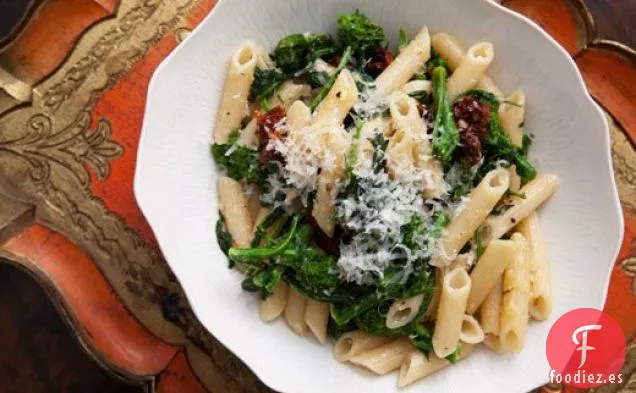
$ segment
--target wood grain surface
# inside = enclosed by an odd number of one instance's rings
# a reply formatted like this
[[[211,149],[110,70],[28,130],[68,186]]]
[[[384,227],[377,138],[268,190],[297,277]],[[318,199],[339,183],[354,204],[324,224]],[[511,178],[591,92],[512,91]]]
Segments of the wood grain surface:
[[[156,67],[176,47],[215,5],[215,0],[0,0],[0,259],[0,328],[0,392],[123,392],[142,391],[167,393],[210,392],[252,393],[269,391],[245,366],[203,329],[193,314],[178,283],[158,251],[156,242],[133,197],[132,182],[148,83]],[[626,218],[625,240],[612,275],[606,310],[619,321],[628,341],[628,361],[624,364],[625,384],[602,387],[594,392],[636,392],[636,144],[636,51],[636,2],[632,0],[504,0],[502,4],[534,19],[567,49],[581,70],[592,95],[609,114],[616,179]],[[578,391],[570,387],[550,386],[550,391]]]

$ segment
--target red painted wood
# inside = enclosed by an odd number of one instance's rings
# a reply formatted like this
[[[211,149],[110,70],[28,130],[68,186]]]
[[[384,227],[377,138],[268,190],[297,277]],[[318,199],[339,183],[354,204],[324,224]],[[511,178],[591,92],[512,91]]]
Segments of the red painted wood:
[[[49,0],[42,5],[28,25],[14,42],[0,54],[0,66],[17,78],[33,86],[58,67],[67,56],[86,29],[98,21],[115,14],[120,0]]]
[[[576,62],[583,75],[589,90],[596,100],[600,102],[603,107],[610,112],[617,121],[628,133],[632,141],[636,141],[636,53],[632,59],[610,50],[601,48],[589,48],[576,57]]]
[[[70,313],[87,334],[98,353],[114,365],[134,375],[155,375],[163,370],[177,352],[178,348],[163,342],[141,326],[122,304],[92,260],[81,250],[60,234],[39,225],[35,225],[3,246],[3,250],[19,258],[10,258],[20,262],[29,270],[35,270],[47,279],[64,300]]]

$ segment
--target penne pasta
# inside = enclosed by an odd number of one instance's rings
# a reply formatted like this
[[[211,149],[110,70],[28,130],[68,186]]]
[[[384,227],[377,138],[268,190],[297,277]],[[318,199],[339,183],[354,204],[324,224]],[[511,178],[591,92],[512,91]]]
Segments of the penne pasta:
[[[531,298],[529,308],[529,314],[533,319],[542,321],[547,319],[551,313],[553,300],[552,297],[552,281],[550,275],[550,266],[548,258],[544,239],[540,229],[538,216],[536,212],[531,214],[517,226],[517,230],[528,240],[531,277]]]
[[[453,36],[446,33],[439,33],[432,36],[432,44],[433,48],[441,57],[447,61],[449,67],[452,71],[456,70],[465,54],[465,49],[455,36]],[[503,99],[504,94],[491,77],[485,74],[478,82],[476,86],[477,89],[488,91],[493,94],[499,99]]]
[[[238,182],[228,177],[221,176],[218,183],[219,201],[219,208],[225,220],[228,229],[234,241],[238,247],[249,247],[253,237],[252,230],[253,224],[248,205],[248,199],[244,194],[242,185]]]
[[[329,320],[330,306],[328,303],[319,302],[309,298],[306,305],[304,319],[309,329],[320,343],[324,345],[327,341],[327,328]]]
[[[387,149],[387,165],[393,177],[402,181],[411,181],[415,178],[417,182],[423,189],[426,197],[438,197],[444,192],[443,169],[440,163],[432,157],[428,138],[426,125],[418,109],[416,100],[402,92],[396,90],[389,98],[389,108],[395,130]]]
[[[436,251],[432,259],[431,264],[435,266],[446,266],[452,262],[457,256],[462,247],[473,237],[475,232],[507,190],[509,183],[509,174],[505,169],[501,168],[489,172],[469,195],[462,210],[457,216],[453,217],[448,226],[447,226],[437,244]]]
[[[528,324],[528,312],[530,297],[530,271],[527,241],[524,236],[519,233],[513,233],[512,240],[517,245],[516,250],[515,257],[512,262],[506,269],[503,281],[503,296],[500,326],[500,338],[502,342],[502,347],[507,351],[520,352],[523,346]]]
[[[486,346],[493,351],[498,353],[502,353],[506,352],[506,349],[501,339],[497,336],[493,334],[489,334],[485,336],[484,345]]]
[[[413,351],[408,354],[405,359],[400,368],[398,379],[398,387],[404,387],[414,383],[423,378],[451,365],[451,364],[446,358],[440,358],[433,354],[429,354],[427,358],[421,351]],[[474,349],[474,345],[462,344],[459,359],[460,361],[472,353]]]
[[[350,71],[344,69],[337,77],[333,86],[323,101],[319,104],[314,113],[312,126],[317,127],[332,125],[340,125],[343,121],[350,110],[358,99],[358,90],[354,79]]]
[[[245,127],[240,133],[239,142],[242,145],[257,148],[259,144],[259,140],[257,131],[258,127],[256,119],[252,119]]]
[[[432,91],[432,82],[425,80],[413,80],[406,83],[398,90],[406,94],[410,94],[420,92],[425,92],[431,95]]]
[[[361,366],[379,375],[384,375],[399,368],[407,355],[412,351],[416,350],[409,340],[404,338],[400,338],[389,342],[383,345],[350,358],[350,362],[356,365]]]
[[[459,339],[467,302],[471,287],[471,283],[470,278],[464,269],[458,268],[445,275],[441,292],[433,336],[432,341],[434,353],[439,357],[444,358],[453,353],[456,349]]]
[[[285,319],[290,328],[299,336],[304,336],[307,332],[308,327],[305,318],[305,312],[307,303],[307,299],[301,294],[293,288],[289,287],[287,302],[284,312]]]
[[[229,139],[232,130],[240,127],[242,119],[247,116],[249,111],[248,104],[248,99],[250,88],[254,78],[254,73],[256,66],[258,49],[250,42],[245,42],[241,46],[234,54],[231,59],[223,93],[219,106],[218,114],[214,131],[214,141],[219,144],[226,143]]]
[[[504,97],[504,94],[491,77],[485,74],[479,81],[476,88],[482,90],[492,93],[497,98],[501,101]]]
[[[447,61],[449,68],[453,71],[458,67],[465,54],[465,50],[456,37],[446,33],[438,33],[433,35],[431,41],[432,47],[441,57]]]
[[[464,315],[463,319],[459,338],[462,343],[473,344],[478,344],[484,340],[484,333],[479,323],[476,318],[471,315]]]
[[[550,174],[539,174],[536,178],[525,185],[520,191],[524,198],[517,196],[511,197],[508,209],[500,215],[493,215],[488,218],[482,227],[482,238],[485,244],[494,239],[499,239],[506,233],[527,217],[533,212],[551,196],[554,194],[558,186],[558,178]]]
[[[488,67],[494,58],[494,48],[492,44],[488,42],[481,42],[470,47],[451,76],[448,78],[448,97],[451,102],[461,94],[475,87],[483,77]]]
[[[336,341],[334,345],[334,358],[341,362],[347,361],[360,354],[382,346],[392,340],[390,337],[376,336],[360,331],[353,331],[344,334],[339,338]]]
[[[364,123],[363,127],[361,131],[362,137],[366,140],[373,140],[377,134],[381,134],[386,137],[390,137],[392,129],[389,118],[383,117],[377,117]]]
[[[270,103],[271,107],[281,106],[284,108],[288,108],[296,101],[304,97],[310,96],[311,88],[308,84],[299,84],[294,82],[290,80],[283,83],[279,89],[275,93]]]
[[[311,113],[310,109],[306,104],[301,101],[295,101],[289,108],[287,111],[287,124],[289,128],[291,133],[298,133],[302,130],[310,125],[311,121]]]
[[[423,26],[421,30],[407,46],[401,50],[399,54],[394,60],[377,78],[375,83],[376,87],[375,94],[382,96],[387,95],[402,86],[414,76],[424,65],[430,57],[430,38],[427,26]]]
[[[387,328],[392,329],[396,329],[404,326],[413,320],[418,314],[424,299],[424,294],[421,294],[408,299],[399,299],[394,301],[387,314],[385,323]]]
[[[523,134],[522,125],[524,121],[525,103],[525,94],[519,90],[514,93],[510,96],[500,105],[499,112],[500,123],[503,129],[510,137],[512,143],[518,146],[522,146]]]
[[[515,255],[516,250],[516,246],[511,240],[493,240],[487,247],[482,256],[478,261],[471,273],[471,292],[468,300],[467,309],[467,313],[472,315],[484,301],[495,285],[497,281],[502,275],[505,269],[511,262]]]
[[[269,322],[274,320],[280,316],[286,308],[289,291],[289,287],[285,282],[281,281],[276,287],[271,295],[265,299],[262,300],[260,304],[260,317],[265,322]]]
[[[502,290],[502,277],[499,277],[496,282],[495,285],[489,293],[480,308],[480,322],[484,333],[488,334],[499,335],[500,331],[500,317],[502,298],[503,295]]]

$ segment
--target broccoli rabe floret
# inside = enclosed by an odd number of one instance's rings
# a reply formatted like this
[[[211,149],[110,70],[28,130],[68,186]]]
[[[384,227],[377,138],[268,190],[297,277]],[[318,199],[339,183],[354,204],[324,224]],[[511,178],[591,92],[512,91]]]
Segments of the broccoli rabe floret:
[[[447,93],[447,70],[443,67],[436,67],[433,71],[433,91],[435,116],[432,145],[433,154],[437,156],[444,164],[449,164],[452,160],[454,152],[459,143],[460,137],[459,132],[456,126],[450,102]]]
[[[339,32],[338,36],[342,47],[350,46],[357,57],[364,58],[368,57],[376,50],[382,47],[385,37],[383,28],[378,24],[374,22],[358,11],[348,15],[342,15],[338,20]]]
[[[250,183],[262,183],[266,175],[266,169],[258,162],[259,153],[257,149],[250,147],[238,144],[238,140],[240,135],[240,130],[233,130],[227,143],[223,144],[213,144],[211,148],[213,156],[217,164],[221,166],[227,171],[227,175],[233,179]]]
[[[319,34],[292,34],[279,41],[274,51],[273,56],[277,66],[282,72],[289,75],[304,69],[316,59],[331,54],[335,53],[335,45],[330,36]]]

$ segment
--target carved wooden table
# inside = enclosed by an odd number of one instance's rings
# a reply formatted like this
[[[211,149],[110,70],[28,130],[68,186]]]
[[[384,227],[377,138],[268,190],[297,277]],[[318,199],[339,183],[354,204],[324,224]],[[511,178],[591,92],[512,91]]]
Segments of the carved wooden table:
[[[149,80],[158,63],[212,10],[216,0],[36,0],[27,2],[16,26],[0,43],[0,261],[26,271],[44,288],[83,346],[97,362],[121,378],[146,384],[147,390],[167,393],[188,392],[269,392],[248,369],[203,329],[193,314],[178,283],[158,251],[157,244],[134,200],[132,186],[138,141]],[[581,70],[593,96],[607,112],[610,121],[615,173],[626,218],[625,240],[613,272],[606,310],[619,321],[628,340],[628,359],[623,369],[625,383],[595,389],[599,392],[636,391],[636,159],[636,52],[627,45],[636,46],[636,3],[632,0],[585,0],[597,12],[605,37],[620,39],[623,43],[598,38],[595,22],[582,0],[508,0],[503,3],[537,21],[568,50]],[[571,387],[550,386],[543,389],[574,391]]]

